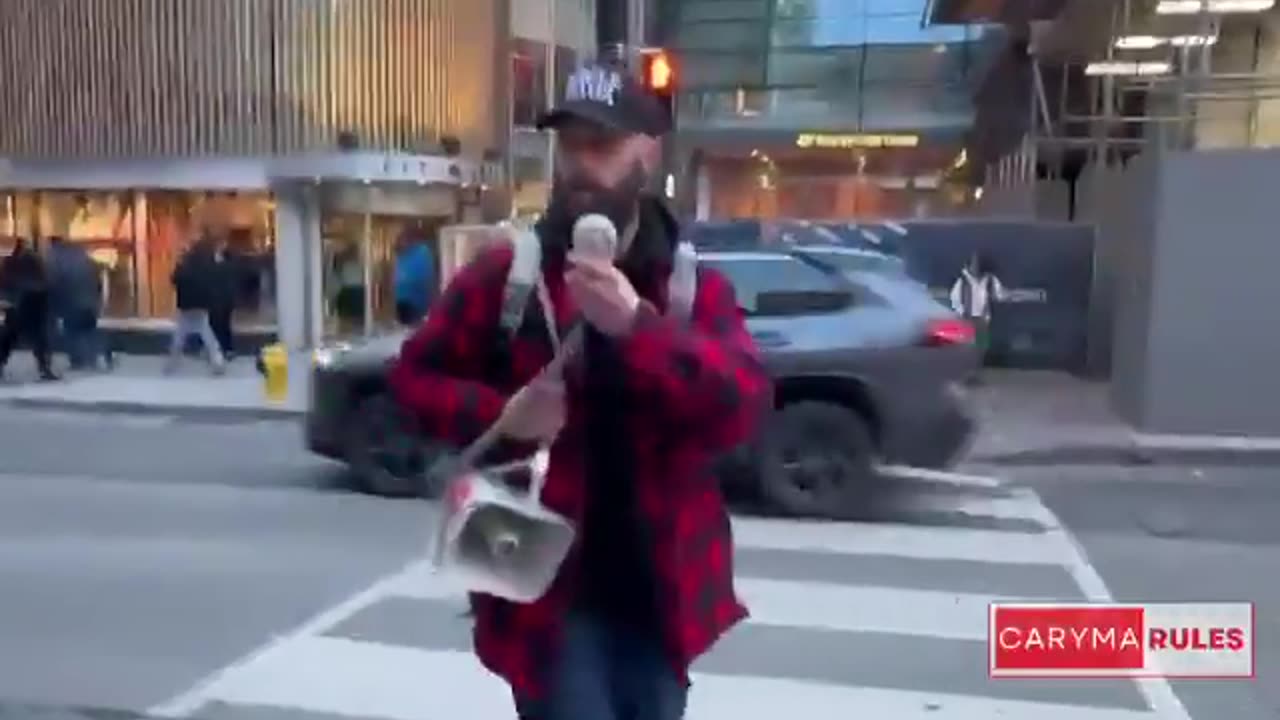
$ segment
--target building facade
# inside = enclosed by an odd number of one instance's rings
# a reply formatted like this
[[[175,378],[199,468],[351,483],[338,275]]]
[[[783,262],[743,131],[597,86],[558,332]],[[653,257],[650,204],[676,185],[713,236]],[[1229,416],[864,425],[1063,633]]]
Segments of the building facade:
[[[671,44],[679,50],[682,92],[679,98],[678,127],[680,194],[687,208],[700,217],[802,217],[816,219],[847,219],[951,215],[966,204],[967,193],[947,182],[948,172],[959,162],[966,132],[971,123],[973,89],[998,45],[998,33],[981,24],[922,28],[923,0],[681,0],[670,9]]]
[[[0,253],[17,238],[65,237],[87,246],[103,272],[105,324],[128,328],[164,328],[174,310],[171,269],[193,238],[209,233],[224,236],[247,268],[236,315],[238,327],[305,348],[335,335],[372,332],[394,321],[393,273],[396,239],[409,235],[429,240],[440,225],[506,211],[501,160],[508,147],[510,121],[507,64],[510,17],[507,0],[360,0],[318,3],[307,0],[77,0],[8,0],[0,5],[0,103],[9,110],[0,126]]]
[[[514,213],[522,219],[531,220],[540,214],[546,205],[554,161],[552,133],[539,131],[534,127],[538,118],[563,97],[568,76],[579,64],[595,55],[596,0],[517,0],[511,3],[511,113],[512,135],[511,170]]]

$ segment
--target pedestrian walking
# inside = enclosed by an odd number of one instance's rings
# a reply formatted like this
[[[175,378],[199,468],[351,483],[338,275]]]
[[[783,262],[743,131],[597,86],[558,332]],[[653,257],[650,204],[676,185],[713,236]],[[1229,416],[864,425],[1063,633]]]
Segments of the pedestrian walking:
[[[992,316],[992,304],[1005,298],[1007,293],[1001,281],[995,273],[992,261],[984,253],[974,253],[950,290],[950,301],[952,309],[971,323],[974,327],[978,348],[984,359],[988,353],[990,346],[990,331]]]
[[[217,296],[219,279],[215,256],[216,247],[209,237],[202,237],[183,255],[173,273],[171,279],[175,290],[177,309],[166,368],[167,373],[174,373],[183,356],[187,339],[194,335],[199,337],[208,361],[215,374],[221,374],[225,369],[225,362],[221,349],[210,324],[210,310]]]
[[[99,320],[102,304],[101,276],[97,265],[82,246],[59,237],[52,237],[50,245],[50,285],[52,310],[60,325],[70,366],[73,370],[96,369],[101,361],[108,369],[113,363],[113,356],[106,339],[99,329]]]
[[[687,321],[669,315],[667,286],[677,257],[678,223],[661,201],[642,192],[654,173],[669,120],[651,93],[613,66],[588,66],[573,74],[566,103],[543,118],[541,126],[558,130],[557,173],[549,206],[538,226],[546,303],[530,302],[521,331],[494,343],[514,251],[505,243],[484,251],[455,276],[422,327],[407,340],[389,378],[395,394],[431,435],[462,446],[494,422],[517,446],[553,440],[543,502],[578,525],[577,543],[548,594],[527,605],[473,593],[475,651],[483,665],[509,683],[519,717],[529,720],[679,720],[685,711],[690,664],[747,614],[734,590],[730,525],[711,466],[713,458],[748,439],[771,398],[770,384],[740,316],[731,284],[712,268],[699,269]],[[586,213],[604,214],[621,230],[617,265],[569,252],[574,222]],[[584,346],[559,376],[536,379],[553,354],[554,338],[580,319],[585,321]]]
[[[38,252],[30,247],[25,240],[19,239],[13,251],[0,265],[0,285],[7,300],[4,325],[0,330],[0,377],[18,341],[25,339],[29,343],[37,363],[40,379],[48,381],[60,379],[52,369],[49,342],[49,285],[46,267]]]
[[[226,361],[231,362],[235,357],[233,322],[233,315],[242,285],[241,259],[231,248],[230,244],[224,240],[215,240],[214,244],[213,273],[210,285],[210,326]]]

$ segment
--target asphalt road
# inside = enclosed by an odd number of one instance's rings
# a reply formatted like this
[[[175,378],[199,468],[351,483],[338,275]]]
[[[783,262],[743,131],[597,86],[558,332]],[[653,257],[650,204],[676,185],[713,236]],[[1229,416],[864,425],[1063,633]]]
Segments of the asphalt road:
[[[1020,469],[1018,481],[1028,483],[1070,528],[1118,600],[1180,602],[1253,601],[1256,605],[1256,679],[1252,681],[1188,681],[1173,684],[1194,719],[1230,718],[1234,720],[1275,719],[1280,715],[1280,593],[1280,464],[1244,467],[1092,467]]]
[[[752,720],[789,713],[842,720],[854,708],[869,717],[987,720],[995,717],[1086,720],[1276,718],[1275,690],[1264,690],[1276,658],[1266,640],[1275,630],[1278,529],[1267,522],[1278,506],[1277,469],[1208,471],[1198,476],[1170,469],[1012,470],[1043,497],[996,487],[921,487],[879,523],[856,525],[740,518],[735,521],[738,584],[754,616],[697,666],[690,720]],[[504,691],[473,664],[459,597],[425,574],[420,562],[431,514],[427,504],[360,497],[339,488],[340,471],[300,451],[297,428],[282,422],[212,425],[161,417],[18,411],[0,406],[0,714],[22,703],[234,720],[308,720],[342,715],[404,720],[461,717],[489,720],[511,717]],[[1174,685],[1083,681],[991,681],[985,675],[986,604],[994,599],[1097,600],[1101,586],[1127,600],[1253,600],[1259,603],[1259,682]],[[1082,556],[1054,520],[1057,513],[1087,550]]]

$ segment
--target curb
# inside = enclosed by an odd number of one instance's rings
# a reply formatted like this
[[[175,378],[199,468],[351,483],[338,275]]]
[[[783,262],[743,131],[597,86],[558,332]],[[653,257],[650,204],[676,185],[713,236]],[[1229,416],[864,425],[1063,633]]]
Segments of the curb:
[[[1280,465],[1280,449],[1265,447],[1227,447],[1209,448],[1193,445],[1181,446],[1145,447],[1135,444],[1056,446],[970,456],[963,459],[966,463],[999,467],[1039,467],[1057,465],[1080,466],[1148,466],[1217,465],[1221,466]]]
[[[152,403],[121,401],[82,402],[38,398],[11,398],[0,402],[14,408],[37,410],[55,410],[86,413],[121,414],[176,417],[182,419],[231,422],[262,420],[300,420],[305,414],[305,410],[281,407],[218,407],[203,405],[159,405]]]

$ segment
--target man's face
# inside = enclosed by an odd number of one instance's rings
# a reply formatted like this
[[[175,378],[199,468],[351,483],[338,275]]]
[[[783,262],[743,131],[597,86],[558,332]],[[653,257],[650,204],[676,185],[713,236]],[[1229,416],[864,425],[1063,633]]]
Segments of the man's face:
[[[598,213],[610,218],[619,229],[630,222],[639,195],[649,177],[655,141],[643,135],[623,134],[588,122],[571,122],[559,128],[556,173],[549,213],[569,223],[585,214]]]

